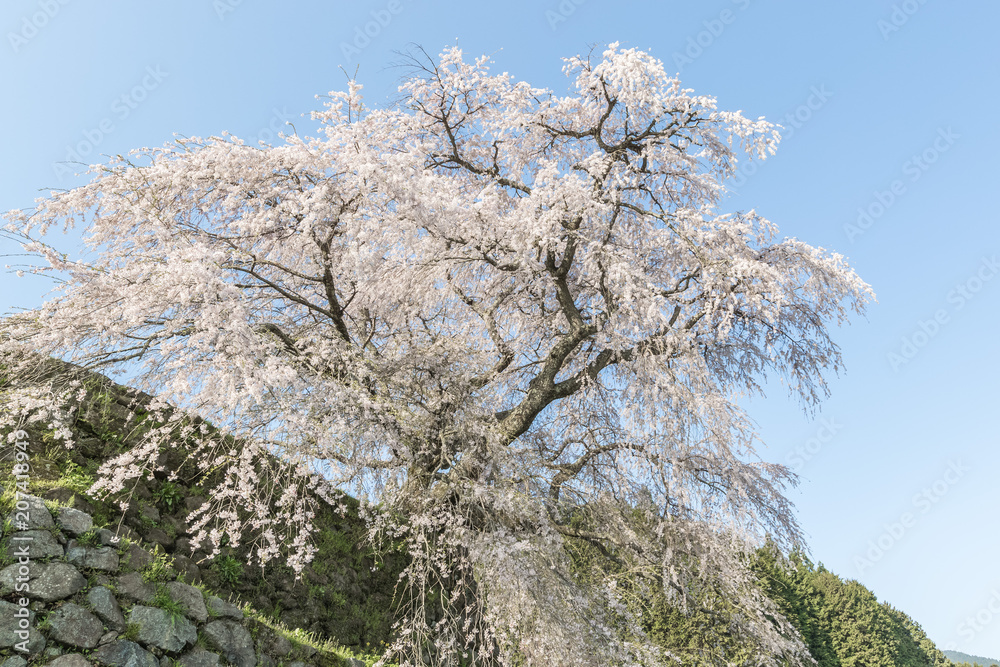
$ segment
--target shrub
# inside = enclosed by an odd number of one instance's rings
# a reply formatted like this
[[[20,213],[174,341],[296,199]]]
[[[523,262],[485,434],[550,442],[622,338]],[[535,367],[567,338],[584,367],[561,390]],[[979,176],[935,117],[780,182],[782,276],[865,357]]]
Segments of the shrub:
[[[183,494],[181,488],[177,485],[169,481],[165,481],[160,484],[158,489],[153,493],[153,497],[156,502],[169,513],[173,513],[179,507],[183,500]]]
[[[242,564],[237,560],[231,556],[218,557],[213,561],[212,568],[218,575],[222,583],[228,587],[232,587],[238,582],[242,572]]]

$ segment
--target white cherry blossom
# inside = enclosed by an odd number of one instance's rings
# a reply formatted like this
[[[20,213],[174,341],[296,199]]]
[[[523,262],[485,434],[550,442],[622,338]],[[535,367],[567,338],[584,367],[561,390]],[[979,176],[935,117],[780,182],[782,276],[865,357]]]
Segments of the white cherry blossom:
[[[287,136],[280,146],[251,147],[232,137],[186,138],[93,167],[92,183],[38,200],[34,209],[9,214],[10,228],[62,283],[46,304],[3,321],[2,352],[23,373],[41,353],[100,370],[122,371],[162,405],[162,422],[137,447],[107,465],[95,491],[117,491],[157,464],[157,452],[184,435],[189,460],[205,469],[220,465],[229,471],[195,526],[217,544],[223,533],[255,545],[260,560],[282,558],[299,571],[311,559],[312,502],[348,491],[362,496],[374,537],[402,538],[411,553],[397,641],[387,656],[409,663],[456,664],[454,656],[474,647],[481,663],[540,665],[667,664],[671,658],[651,647],[621,602],[622,579],[587,582],[572,575],[565,540],[584,540],[614,554],[635,578],[659,583],[682,609],[705,584],[719,587],[739,609],[732,631],[760,649],[761,662],[810,661],[798,636],[759,592],[742,556],[768,536],[785,547],[802,539],[783,489],[795,480],[789,470],[756,458],[754,427],[737,403],[773,374],[811,407],[826,394],[824,376],[842,364],[827,328],[862,310],[874,294],[837,253],[778,236],[776,227],[754,211],[721,213],[718,205],[739,157],[765,158],[780,139],[774,124],[717,109],[714,98],[693,94],[647,53],[612,44],[598,57],[570,57],[563,68],[572,86],[566,95],[530,86],[450,48],[437,59],[418,59],[395,107],[368,109],[358,82],[328,97],[318,137]],[[86,250],[73,260],[44,240],[47,230],[83,226]],[[34,394],[17,396],[20,411],[50,417]],[[445,590],[445,602],[428,609],[427,592]],[[204,432],[205,419],[233,436]],[[288,465],[266,469],[269,453]]]

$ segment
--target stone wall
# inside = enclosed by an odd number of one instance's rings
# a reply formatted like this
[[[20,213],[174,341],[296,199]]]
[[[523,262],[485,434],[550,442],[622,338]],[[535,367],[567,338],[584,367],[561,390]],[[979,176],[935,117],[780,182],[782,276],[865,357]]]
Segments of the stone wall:
[[[38,496],[25,496],[7,519],[12,528],[3,541],[8,558],[16,561],[0,571],[0,647],[0,667],[24,667],[30,663],[66,667],[97,665],[149,667],[167,666],[200,667],[229,664],[244,667],[284,665],[294,667],[315,664],[316,651],[305,644],[294,645],[284,634],[246,617],[242,609],[205,589],[177,580],[177,564],[171,564],[161,548],[133,538],[134,532],[126,528],[117,534],[108,528],[95,529],[91,514],[69,507],[50,507]],[[348,659],[344,663],[364,664],[359,661]]]
[[[32,445],[31,462],[32,526],[17,525],[16,511],[9,514],[0,549],[0,667],[28,664],[86,664],[63,655],[80,654],[88,664],[153,664],[180,664],[343,665],[360,654],[369,664],[390,635],[394,588],[402,566],[398,554],[373,552],[365,543],[365,527],[351,498],[347,515],[324,504],[317,509],[316,558],[297,581],[289,567],[253,565],[245,548],[222,547],[215,559],[193,546],[186,518],[203,503],[213,481],[188,471],[171,483],[159,472],[135,483],[128,496],[101,500],[85,495],[98,465],[137,442],[134,414],[150,402],[149,396],[63,362],[47,360],[34,380],[39,385],[63,386],[70,380],[82,381],[87,395],[73,405],[73,450],[54,442],[41,424],[26,428]],[[29,613],[33,631],[28,655],[15,650],[16,609],[22,594],[16,591],[19,551],[25,543],[31,545]],[[8,486],[0,511],[1,518],[14,503],[11,446],[5,443],[0,451],[0,483]],[[185,633],[170,640],[157,634],[165,615]],[[120,615],[102,616],[98,604],[120,608]],[[4,406],[5,379],[0,376],[0,411]],[[84,644],[68,641],[86,630]],[[167,461],[167,468],[183,468],[183,461]],[[241,608],[256,619],[237,617]],[[255,640],[247,645],[246,632]],[[182,442],[174,454],[183,454]],[[127,500],[124,512],[118,503]],[[203,598],[198,605],[194,591]]]

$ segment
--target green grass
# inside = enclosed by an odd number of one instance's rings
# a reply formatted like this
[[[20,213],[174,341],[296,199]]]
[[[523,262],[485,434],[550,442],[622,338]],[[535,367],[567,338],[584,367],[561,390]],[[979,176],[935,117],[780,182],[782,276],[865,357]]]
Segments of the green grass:
[[[283,665],[296,660],[306,660],[311,663],[325,665],[346,665],[348,659],[352,658],[360,660],[368,666],[373,665],[380,657],[373,652],[357,652],[338,644],[334,641],[319,637],[314,633],[298,628],[290,629],[279,620],[264,615],[254,609],[245,609],[248,618],[257,623],[251,623],[251,634],[256,636],[261,626],[265,626],[289,640],[293,648],[289,655],[283,659]],[[306,645],[318,652],[311,658],[307,659]]]
[[[97,529],[92,529],[81,535],[76,538],[78,544],[82,546],[93,547],[100,546],[100,541],[97,533]]]
[[[169,481],[162,481],[157,490],[153,492],[153,497],[154,501],[169,513],[173,513],[179,508],[183,501],[183,493],[181,488],[177,485]]]
[[[43,499],[43,503],[45,507],[50,513],[54,519],[58,514],[58,510],[65,505],[53,500]]]
[[[139,634],[140,628],[139,624],[135,623],[128,623],[125,631],[123,634],[124,639],[134,642],[138,641]]]
[[[149,583],[156,582],[164,582],[173,578],[176,574],[171,566],[173,560],[163,552],[157,552],[153,561],[142,571],[142,577],[144,581]]]
[[[172,598],[164,585],[160,584],[157,589],[152,601],[153,606],[160,608],[167,612],[171,619],[172,624],[175,624],[178,619],[183,618],[186,610],[184,606]]]
[[[41,632],[48,632],[51,628],[51,621],[50,617],[51,611],[43,615],[36,625],[36,629]]]
[[[243,573],[243,566],[239,561],[231,556],[216,557],[212,564],[212,568],[218,575],[221,582],[228,587],[233,587],[238,583]]]
[[[95,477],[73,461],[66,461],[61,470],[61,474],[57,482],[59,486],[69,489],[82,494],[86,492],[95,483]]]
[[[276,601],[273,608],[270,613],[270,617],[275,621],[280,620],[282,611],[281,605],[280,601]]]

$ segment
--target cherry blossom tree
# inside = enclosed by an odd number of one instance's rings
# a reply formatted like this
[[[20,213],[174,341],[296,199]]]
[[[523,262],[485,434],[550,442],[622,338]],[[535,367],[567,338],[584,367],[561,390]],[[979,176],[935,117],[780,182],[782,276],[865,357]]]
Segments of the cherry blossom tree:
[[[599,665],[669,663],[670,651],[647,642],[640,615],[622,600],[624,587],[655,586],[680,609],[709,604],[699,592],[718,591],[734,611],[727,631],[753,647],[760,661],[811,661],[795,631],[759,591],[746,564],[746,553],[766,539],[788,548],[802,539],[783,489],[795,479],[786,468],[758,460],[754,427],[737,402],[775,374],[811,407],[827,393],[824,377],[842,362],[827,328],[862,310],[874,295],[838,255],[793,239],[778,240],[775,226],[755,212],[720,213],[718,207],[738,157],[764,159],[780,140],[775,125],[717,109],[714,98],[694,95],[648,54],[611,44],[602,55],[565,60],[571,91],[564,96],[491,71],[486,57],[469,62],[456,47],[433,59],[420,56],[391,108],[367,108],[355,80],[317,111],[321,137],[286,136],[282,145],[249,146],[233,137],[186,138],[93,167],[92,183],[38,200],[33,210],[11,212],[8,226],[61,282],[51,301],[3,321],[2,349],[9,367],[28,374],[37,354],[54,355],[89,368],[123,372],[170,410],[136,448],[108,464],[94,491],[116,491],[157,465],[157,453],[181,422],[194,439],[189,456],[204,467],[231,466],[201,524],[203,535],[251,540],[261,561],[283,557],[297,570],[310,560],[311,500],[347,490],[362,497],[374,538],[391,537],[406,545],[411,559],[401,590],[398,639],[386,655],[407,664]],[[276,455],[297,472],[278,493],[259,494],[259,459]],[[72,260],[43,239],[52,226],[84,226],[86,251]],[[569,542],[588,545],[617,565],[612,572],[583,574],[566,552]],[[237,438],[198,440],[207,419]],[[25,412],[37,408],[36,398],[21,397]]]

